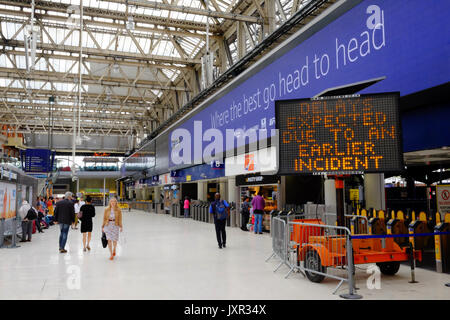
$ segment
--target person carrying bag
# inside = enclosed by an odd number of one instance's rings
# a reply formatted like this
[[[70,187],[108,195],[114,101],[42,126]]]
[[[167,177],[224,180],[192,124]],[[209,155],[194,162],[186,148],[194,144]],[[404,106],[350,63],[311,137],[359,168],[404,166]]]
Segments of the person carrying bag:
[[[216,192],[215,197],[215,201],[212,202],[209,208],[209,214],[213,214],[216,233],[219,249],[226,248],[226,233],[225,228],[227,219],[229,215],[229,204],[224,200],[220,200],[220,194]]]

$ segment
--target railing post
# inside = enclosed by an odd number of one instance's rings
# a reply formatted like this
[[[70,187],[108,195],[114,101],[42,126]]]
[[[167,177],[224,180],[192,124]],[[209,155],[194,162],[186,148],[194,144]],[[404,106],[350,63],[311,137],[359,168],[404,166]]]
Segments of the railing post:
[[[341,294],[340,297],[346,299],[361,299],[363,295],[356,294],[355,286],[354,271],[353,251],[352,244],[351,236],[347,234],[347,246],[346,244],[347,257],[348,280],[349,293],[347,294]]]
[[[412,242],[410,242],[409,245],[410,258],[411,276],[411,281],[408,282],[410,283],[418,283],[415,279],[415,267],[414,250],[414,246]]]

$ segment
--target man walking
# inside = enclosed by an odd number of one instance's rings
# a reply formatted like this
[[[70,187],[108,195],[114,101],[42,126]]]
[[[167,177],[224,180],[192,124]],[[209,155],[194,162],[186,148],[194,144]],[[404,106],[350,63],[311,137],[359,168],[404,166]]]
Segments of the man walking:
[[[213,214],[216,233],[219,249],[226,248],[226,232],[225,230],[227,217],[229,216],[229,204],[224,200],[220,200],[220,194],[216,192],[215,196],[215,200],[211,204],[209,208],[209,214]]]
[[[21,219],[22,233],[22,237],[20,241],[21,242],[25,242],[27,241],[26,237],[28,237],[28,241],[31,241],[32,233],[32,221],[31,221],[26,218],[29,210],[31,209],[31,205],[25,200],[24,199],[21,206],[19,209],[19,215]]]
[[[265,205],[265,201],[263,197],[262,198],[262,193],[260,190],[257,195],[253,198],[251,203],[253,208],[253,212],[255,217],[255,221],[254,230],[255,234],[262,234],[262,222]]]
[[[57,202],[56,205],[54,217],[55,217],[55,223],[60,224],[60,228],[59,249],[60,253],[66,253],[65,247],[67,240],[69,229],[72,224],[75,220],[75,214],[74,205],[72,201],[72,192],[65,192],[65,199]]]

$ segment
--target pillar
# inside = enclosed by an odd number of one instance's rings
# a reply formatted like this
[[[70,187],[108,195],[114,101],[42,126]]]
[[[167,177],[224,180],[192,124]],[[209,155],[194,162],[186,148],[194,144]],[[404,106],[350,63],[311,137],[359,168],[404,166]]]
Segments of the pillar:
[[[238,193],[236,185],[236,181],[235,177],[232,177],[228,179],[228,184],[227,197],[227,201],[230,202],[237,202],[238,198],[237,193]]]
[[[325,207],[325,211],[328,212],[337,213],[337,208],[336,189],[335,180],[333,179],[325,179],[324,184],[324,193]],[[327,217],[327,223],[334,225],[337,220],[333,215],[332,218]]]
[[[282,210],[286,203],[286,176],[281,176],[280,178],[280,182],[281,183],[277,184],[277,197],[278,195],[277,202],[277,210]]]
[[[373,208],[376,210],[386,210],[385,195],[384,174],[364,174],[364,197],[366,201],[366,208]]]
[[[219,183],[219,192],[221,196],[221,199],[224,199],[228,201],[227,182],[222,181],[220,182]]]
[[[207,182],[202,181],[198,181],[197,184],[197,196],[198,200],[203,201],[207,201]]]
[[[106,194],[105,190],[106,188],[106,178],[104,178],[103,181],[103,205],[106,206]]]

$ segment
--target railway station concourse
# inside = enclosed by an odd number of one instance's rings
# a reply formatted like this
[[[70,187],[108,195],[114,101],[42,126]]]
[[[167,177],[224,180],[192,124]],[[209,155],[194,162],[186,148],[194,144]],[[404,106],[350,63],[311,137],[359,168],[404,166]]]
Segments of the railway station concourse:
[[[1,148],[0,211],[0,300],[177,300],[175,315],[237,316],[244,308],[214,308],[215,303],[230,301],[251,306],[254,314],[276,314],[269,304],[287,300],[294,306],[304,300],[448,300],[450,296],[450,55],[448,41],[449,1],[327,0],[30,0],[0,1],[0,142]]]

